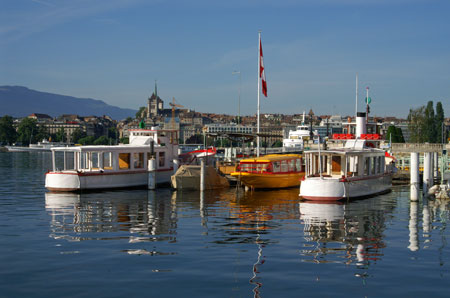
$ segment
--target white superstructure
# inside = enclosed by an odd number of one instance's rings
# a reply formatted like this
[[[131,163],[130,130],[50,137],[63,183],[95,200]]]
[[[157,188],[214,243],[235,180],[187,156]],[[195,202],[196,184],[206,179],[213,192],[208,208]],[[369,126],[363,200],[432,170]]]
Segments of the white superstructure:
[[[303,150],[304,146],[304,141],[309,140],[310,136],[310,130],[309,126],[305,124],[305,113],[303,113],[303,117],[302,124],[296,127],[296,130],[290,130],[288,136],[288,138],[283,139],[283,147],[288,149]]]
[[[147,186],[148,182],[148,161],[153,157],[156,161],[156,184],[170,183],[170,176],[177,170],[178,156],[178,130],[161,130],[157,128],[141,129],[130,130],[130,144],[110,146],[77,146],[52,148],[53,169],[46,174],[45,187],[50,191],[72,191],[136,187]]]

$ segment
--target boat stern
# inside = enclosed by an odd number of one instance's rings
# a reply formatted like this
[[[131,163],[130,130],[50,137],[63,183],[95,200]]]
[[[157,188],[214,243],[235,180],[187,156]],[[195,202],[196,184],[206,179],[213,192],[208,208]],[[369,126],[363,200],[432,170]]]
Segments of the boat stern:
[[[331,201],[335,201],[340,200],[346,197],[345,184],[336,178],[329,179],[329,178],[314,177],[303,180],[300,185],[300,191],[299,196],[303,198],[308,200]]]
[[[79,176],[77,172],[68,172],[70,173],[62,172],[48,172],[45,176],[45,186],[48,190],[53,191],[67,191],[67,192],[80,190],[80,180]]]

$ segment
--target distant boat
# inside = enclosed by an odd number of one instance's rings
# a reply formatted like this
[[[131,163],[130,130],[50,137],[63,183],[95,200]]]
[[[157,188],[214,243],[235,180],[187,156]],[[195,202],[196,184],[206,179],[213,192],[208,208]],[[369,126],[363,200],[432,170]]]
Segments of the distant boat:
[[[283,154],[279,155],[268,155],[255,158],[250,158],[241,160],[236,171],[231,173],[231,176],[236,178],[246,186],[252,189],[279,188],[295,187],[300,185],[300,180],[304,175],[304,170],[302,160],[302,156],[298,154]]]
[[[27,147],[23,146],[6,146],[7,150],[11,152],[33,152],[46,151],[50,152],[51,148],[65,146],[66,144],[59,142],[51,142],[45,139],[43,141],[39,142],[36,144],[31,144]]]
[[[53,165],[52,170],[45,174],[45,187],[51,191],[74,191],[137,187],[143,187],[148,185],[148,161],[152,158],[151,149],[153,143],[154,158],[156,159],[156,184],[169,184],[171,175],[176,171],[178,162],[177,130],[161,130],[157,127],[151,129],[138,129],[130,130],[130,144],[110,146],[76,146],[51,148]]]
[[[287,149],[289,151],[293,150],[298,151],[302,151],[304,147],[304,141],[309,140],[310,136],[310,128],[309,126],[305,124],[305,113],[303,113],[303,115],[302,124],[296,127],[296,130],[290,130],[288,136],[288,138],[283,139],[283,148]]]
[[[179,154],[179,157],[181,164],[191,165],[192,164],[199,164],[200,160],[203,158],[207,158],[207,160],[211,162],[214,161],[214,158],[217,153],[217,149],[214,147],[210,147],[206,148],[203,148],[197,149],[184,153]]]

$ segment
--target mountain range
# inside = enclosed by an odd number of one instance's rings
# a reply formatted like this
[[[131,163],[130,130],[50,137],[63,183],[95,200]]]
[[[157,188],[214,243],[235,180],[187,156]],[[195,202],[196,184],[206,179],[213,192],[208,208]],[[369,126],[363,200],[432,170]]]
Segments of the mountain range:
[[[134,117],[137,111],[132,109],[126,109],[106,104],[104,101],[87,98],[81,98],[38,91],[20,86],[0,86],[0,117],[7,115],[17,118],[27,116],[33,113],[37,113],[46,114],[52,117],[56,117],[65,114],[76,114],[80,116],[101,116],[106,115],[116,120],[121,120],[130,117]]]

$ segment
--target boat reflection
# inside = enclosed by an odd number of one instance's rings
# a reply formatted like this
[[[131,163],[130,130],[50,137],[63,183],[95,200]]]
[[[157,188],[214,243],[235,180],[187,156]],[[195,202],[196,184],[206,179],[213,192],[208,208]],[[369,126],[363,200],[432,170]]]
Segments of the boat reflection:
[[[135,191],[89,193],[85,194],[65,193],[45,193],[45,206],[51,217],[51,232],[50,236],[56,239],[66,239],[72,241],[126,239],[131,243],[150,241],[176,241],[176,223],[175,200],[171,199],[158,200],[155,196],[155,192],[149,191],[137,190]],[[170,198],[172,193],[165,194]]]
[[[348,265],[352,264],[356,265],[360,268],[368,268],[371,263],[374,263],[382,258],[385,245],[383,238],[383,233],[385,229],[386,214],[391,211],[389,205],[382,202],[382,196],[345,203],[333,202],[322,203],[312,202],[299,202],[300,219],[304,225],[304,239],[307,241],[301,251],[302,261],[320,263],[343,263]]]

